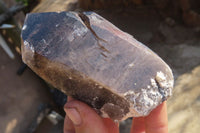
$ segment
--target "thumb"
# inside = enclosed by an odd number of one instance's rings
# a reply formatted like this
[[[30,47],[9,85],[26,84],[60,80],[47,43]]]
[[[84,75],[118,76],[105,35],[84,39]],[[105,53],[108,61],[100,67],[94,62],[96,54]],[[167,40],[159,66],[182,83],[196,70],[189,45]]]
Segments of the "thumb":
[[[118,130],[117,125],[114,124],[114,122],[110,124],[109,123],[109,127],[111,125],[114,127],[112,132],[107,126],[102,118],[90,107],[84,103],[81,102],[76,100],[74,100],[65,104],[64,109],[66,113],[66,114],[72,122],[74,126],[76,133],[115,133],[119,132],[115,130]]]

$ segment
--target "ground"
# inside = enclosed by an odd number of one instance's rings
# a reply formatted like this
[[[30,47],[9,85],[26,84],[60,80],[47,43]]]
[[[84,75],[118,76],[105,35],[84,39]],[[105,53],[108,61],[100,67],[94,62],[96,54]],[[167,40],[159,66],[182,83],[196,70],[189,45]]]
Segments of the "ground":
[[[21,61],[21,57],[16,53],[15,55],[15,59],[10,59],[7,55],[2,49],[0,46],[0,52],[1,54],[0,59],[1,63],[0,64],[0,99],[1,97],[0,104],[0,132],[3,133],[20,133],[27,132],[30,125],[33,121],[37,115],[38,109],[42,104],[48,103],[50,102],[46,84],[37,76],[29,69],[25,70],[25,71],[22,76],[17,75],[17,71],[22,63]]]

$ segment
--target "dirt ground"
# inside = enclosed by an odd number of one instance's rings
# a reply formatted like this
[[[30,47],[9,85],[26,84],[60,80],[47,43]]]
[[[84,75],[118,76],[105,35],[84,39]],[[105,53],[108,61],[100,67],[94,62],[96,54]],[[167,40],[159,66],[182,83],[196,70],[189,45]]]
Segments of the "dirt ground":
[[[48,103],[50,102],[46,84],[37,76],[29,69],[26,69],[22,76],[17,75],[17,71],[21,65],[22,64],[20,55],[15,54],[15,59],[10,59],[6,53],[5,53],[1,47],[0,48],[0,55],[1,53],[0,60],[0,132],[3,133],[24,133],[29,131],[27,131],[37,114],[38,110],[39,107],[43,104]]]
[[[135,38],[148,46],[166,61],[172,69],[176,80],[172,98],[169,99],[168,103],[169,133],[197,133],[200,129],[199,122],[200,124],[200,114],[198,113],[200,108],[200,31],[200,27],[188,27],[179,22],[177,22],[170,18],[161,18],[157,12],[149,7],[142,7],[134,9],[131,6],[126,8],[118,8],[111,10],[101,10],[95,11],[110,21],[122,30],[134,36]],[[51,103],[51,97],[45,83],[35,75],[32,71],[28,69],[20,77],[16,73],[21,64],[21,59],[19,55],[13,60],[9,59],[0,46],[0,99],[0,133],[27,133],[28,128],[36,115],[37,115],[37,109],[42,103]],[[128,119],[120,124],[120,129],[121,133],[128,133],[130,129],[131,119]],[[60,9],[67,10],[67,1],[65,5],[60,5],[59,0],[57,2],[59,5],[49,10],[53,11],[57,11]],[[37,6],[35,12],[42,12],[42,4]],[[45,0],[49,3],[45,10],[47,12],[53,2]],[[62,129],[61,125],[54,130],[55,132]]]

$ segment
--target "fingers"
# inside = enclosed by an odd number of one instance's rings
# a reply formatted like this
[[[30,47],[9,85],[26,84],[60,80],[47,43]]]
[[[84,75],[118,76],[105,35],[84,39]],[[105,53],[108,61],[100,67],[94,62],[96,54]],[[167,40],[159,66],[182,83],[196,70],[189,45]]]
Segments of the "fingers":
[[[64,133],[75,133],[75,129],[73,123],[72,122],[66,114],[64,122]],[[74,100],[73,98],[69,97],[67,99],[68,102]]]
[[[85,104],[81,102],[76,100],[72,100],[67,103],[64,108],[67,115],[72,122],[76,133],[117,133],[116,129],[117,129],[114,124],[114,123],[109,120],[103,120],[92,108]],[[64,130],[66,129],[65,133],[67,133],[72,129],[66,127]],[[111,127],[113,128],[111,129],[107,128],[107,126],[104,122],[108,124],[110,128]],[[113,131],[108,131],[111,130]],[[68,129],[68,132],[67,131]]]
[[[168,133],[168,128],[167,111],[166,102],[164,102],[155,109],[146,117],[141,117],[133,118],[132,127],[131,129],[131,133]]]
[[[73,123],[72,122],[66,114],[64,122],[64,133],[75,133],[75,129]]]
[[[99,116],[94,110],[87,105],[79,101],[69,98],[70,102],[65,105],[65,110],[67,114],[65,120],[64,130],[65,132],[63,133],[119,133],[118,126],[118,124],[113,122],[112,120],[105,118],[104,119]],[[167,111],[166,102],[164,102],[160,105],[150,113],[148,117],[143,117],[133,118],[132,128],[131,129],[131,133],[168,133],[168,128]]]
[[[168,126],[167,111],[166,102],[164,102],[155,109],[146,117],[145,117],[146,133],[168,133]]]
[[[103,118],[103,122],[104,124],[107,128],[108,133],[119,133],[119,123],[115,123],[109,118]]]
[[[131,133],[145,133],[145,124],[144,117],[135,117],[137,118],[133,118],[131,130]]]

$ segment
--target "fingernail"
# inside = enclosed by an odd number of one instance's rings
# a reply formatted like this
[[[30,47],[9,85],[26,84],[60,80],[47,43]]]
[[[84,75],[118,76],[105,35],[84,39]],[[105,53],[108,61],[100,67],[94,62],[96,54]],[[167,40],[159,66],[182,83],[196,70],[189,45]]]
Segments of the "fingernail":
[[[82,122],[82,120],[80,115],[78,111],[74,108],[65,108],[66,115],[70,118],[68,119],[72,119],[70,120],[74,123],[73,124],[77,126],[81,124]]]

